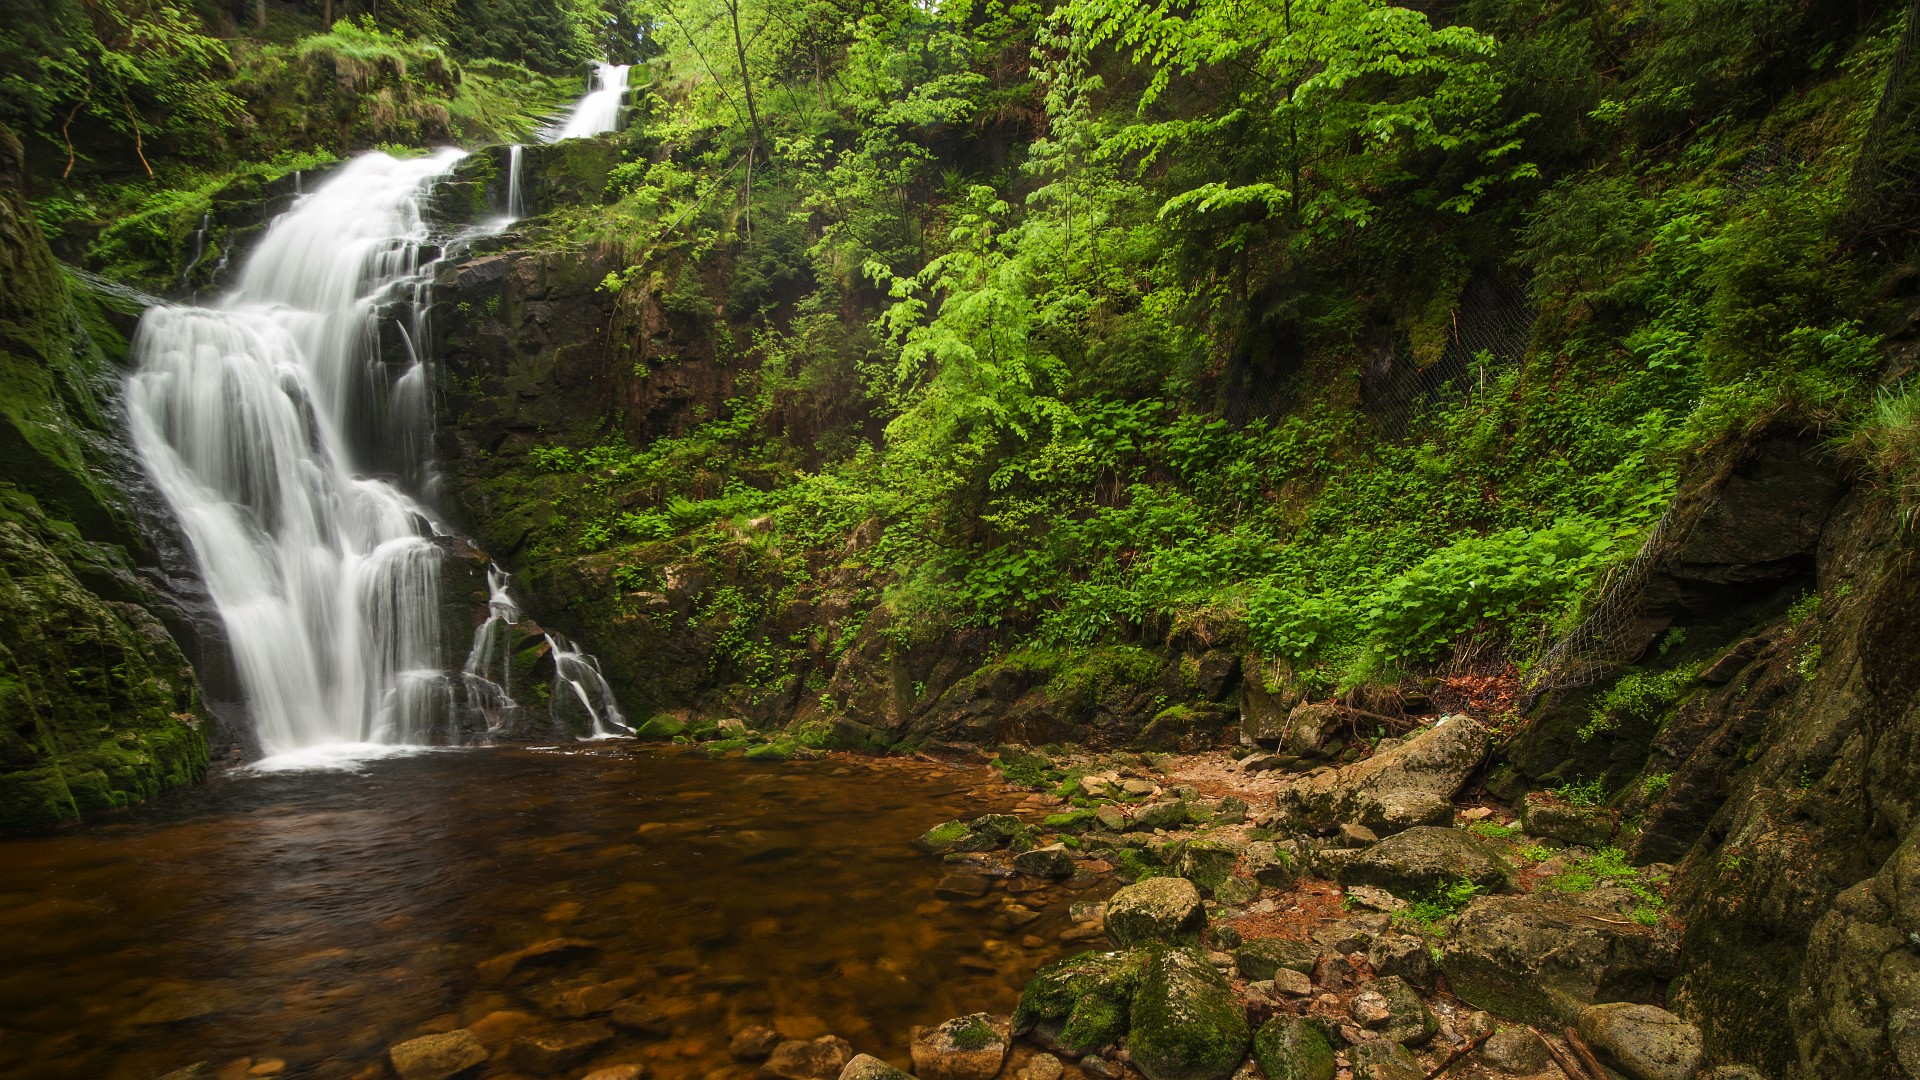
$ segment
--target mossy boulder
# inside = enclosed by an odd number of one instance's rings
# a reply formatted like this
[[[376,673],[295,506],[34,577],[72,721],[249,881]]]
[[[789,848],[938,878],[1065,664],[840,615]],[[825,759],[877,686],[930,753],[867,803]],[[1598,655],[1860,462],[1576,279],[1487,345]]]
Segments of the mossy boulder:
[[[1011,1047],[1011,1033],[1008,1018],[980,1013],[952,1019],[930,1028],[915,1029],[911,1049],[915,1073],[922,1080],[992,1080],[1001,1071]]]
[[[1135,1065],[1151,1080],[1227,1080],[1244,1060],[1252,1033],[1227,981],[1198,948],[1153,948],[1129,1012],[1130,1027],[1128,1045]]]
[[[1353,1080],[1425,1080],[1426,1071],[1415,1056],[1402,1045],[1388,1040],[1365,1041],[1354,1048],[1351,1055]]]
[[[1575,1019],[1581,1006],[1597,1001],[1624,1000],[1650,1002],[1661,1000],[1676,969],[1677,944],[1669,930],[1644,926],[1613,914],[1537,895],[1475,898],[1455,921],[1441,956],[1440,966],[1455,996],[1489,1012],[1529,1023],[1568,1023]]]
[[[1336,1071],[1332,1048],[1327,1039],[1317,1028],[1298,1016],[1283,1014],[1274,1017],[1261,1026],[1253,1040],[1253,1055],[1269,1080],[1332,1080]]]
[[[633,729],[638,738],[662,741],[668,740],[687,733],[690,728],[686,722],[669,714],[655,714]]]
[[[967,822],[954,820],[939,824],[923,833],[915,842],[919,848],[937,854],[956,852],[975,852],[992,850],[998,846],[998,841],[992,836],[976,832]]]
[[[1402,897],[1428,896],[1463,879],[1488,892],[1506,890],[1514,873],[1499,843],[1455,828],[1420,826],[1392,835],[1352,857],[1340,860],[1334,875],[1344,885],[1373,885]]]
[[[1051,1040],[1060,1048],[1077,1055],[1112,1044],[1126,1034],[1132,997],[1144,974],[1146,954],[1136,951],[1084,952],[1044,966],[1028,981],[1013,1016],[1013,1032],[1023,1034],[1045,1022],[1059,1025]]]
[[[1241,846],[1225,841],[1197,840],[1185,845],[1177,861],[1179,876],[1191,881],[1202,890],[1212,893],[1232,875],[1241,853]]]
[[[1156,877],[1119,889],[1108,900],[1105,919],[1107,937],[1118,947],[1152,944],[1190,945],[1196,942],[1207,920],[1199,891],[1191,881],[1177,877]]]

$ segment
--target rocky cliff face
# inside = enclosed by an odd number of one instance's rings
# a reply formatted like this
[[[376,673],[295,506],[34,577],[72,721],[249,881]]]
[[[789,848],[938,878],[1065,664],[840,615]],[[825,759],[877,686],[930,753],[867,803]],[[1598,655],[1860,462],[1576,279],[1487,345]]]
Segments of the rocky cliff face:
[[[154,583],[163,575],[155,538],[143,532],[120,486],[134,481],[112,440],[119,375],[112,360],[125,354],[120,331],[131,326],[131,316],[76,290],[53,259],[18,189],[19,143],[0,127],[0,325],[0,454],[8,462],[0,488],[0,776],[0,827],[46,825],[133,802],[200,777],[207,767],[211,718],[179,637],[193,641],[195,621]]]

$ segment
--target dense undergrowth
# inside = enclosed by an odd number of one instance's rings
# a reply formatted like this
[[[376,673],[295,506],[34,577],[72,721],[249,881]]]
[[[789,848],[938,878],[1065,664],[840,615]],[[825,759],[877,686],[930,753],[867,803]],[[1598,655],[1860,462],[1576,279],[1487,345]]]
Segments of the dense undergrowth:
[[[651,117],[600,205],[550,217],[543,243],[600,245],[625,260],[605,286],[705,323],[719,359],[753,374],[723,414],[659,442],[542,446],[496,483],[498,499],[552,498],[559,508],[526,557],[614,559],[622,588],[652,588],[664,566],[752,545],[786,586],[712,609],[748,682],[781,670],[793,640],[751,631],[829,561],[856,572],[904,638],[979,627],[1005,648],[1079,649],[1187,634],[1254,645],[1319,693],[1468,655],[1527,659],[1575,617],[1595,580],[1635,552],[1691,460],[1781,426],[1848,439],[1889,476],[1910,476],[1911,402],[1883,369],[1877,319],[1907,248],[1861,245],[1855,167],[1885,92],[1906,13],[1891,6],[1449,4],[1428,15],[1361,0],[1191,12],[1102,3],[870,5],[858,19],[801,21],[802,4],[749,4],[743,72],[722,5],[693,0],[664,8]],[[1524,311],[1519,340],[1499,350],[1473,348],[1491,294]]]

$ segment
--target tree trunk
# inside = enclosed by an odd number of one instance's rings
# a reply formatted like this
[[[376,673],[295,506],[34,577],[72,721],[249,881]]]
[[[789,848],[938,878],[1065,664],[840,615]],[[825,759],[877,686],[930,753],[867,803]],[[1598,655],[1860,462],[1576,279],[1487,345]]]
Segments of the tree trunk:
[[[741,77],[750,121],[754,131],[755,138],[770,161],[774,159],[771,146],[765,138],[757,113],[756,103],[746,59],[738,14],[738,0],[727,0],[727,6],[731,19]]]
[[[330,31],[334,21],[333,0],[324,0],[323,11],[323,32]]]
[[[257,29],[264,30],[266,26],[266,9],[265,0],[255,0],[255,19]]]

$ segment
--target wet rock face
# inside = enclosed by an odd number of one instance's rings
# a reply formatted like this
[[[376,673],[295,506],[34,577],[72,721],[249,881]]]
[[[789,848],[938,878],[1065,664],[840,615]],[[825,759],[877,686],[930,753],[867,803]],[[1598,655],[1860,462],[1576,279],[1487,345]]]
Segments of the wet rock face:
[[[0,461],[0,642],[0,776],[0,828],[50,825],[92,811],[126,806],[204,775],[212,721],[181,642],[192,645],[193,619],[139,576],[135,562],[155,555],[111,477],[121,463],[110,451],[113,401],[98,395],[117,392],[124,342],[114,341],[104,319],[90,322],[98,334],[82,330],[81,307],[103,314],[93,298],[71,291],[21,193],[0,182]],[[18,176],[19,143],[0,125],[0,174]]]

